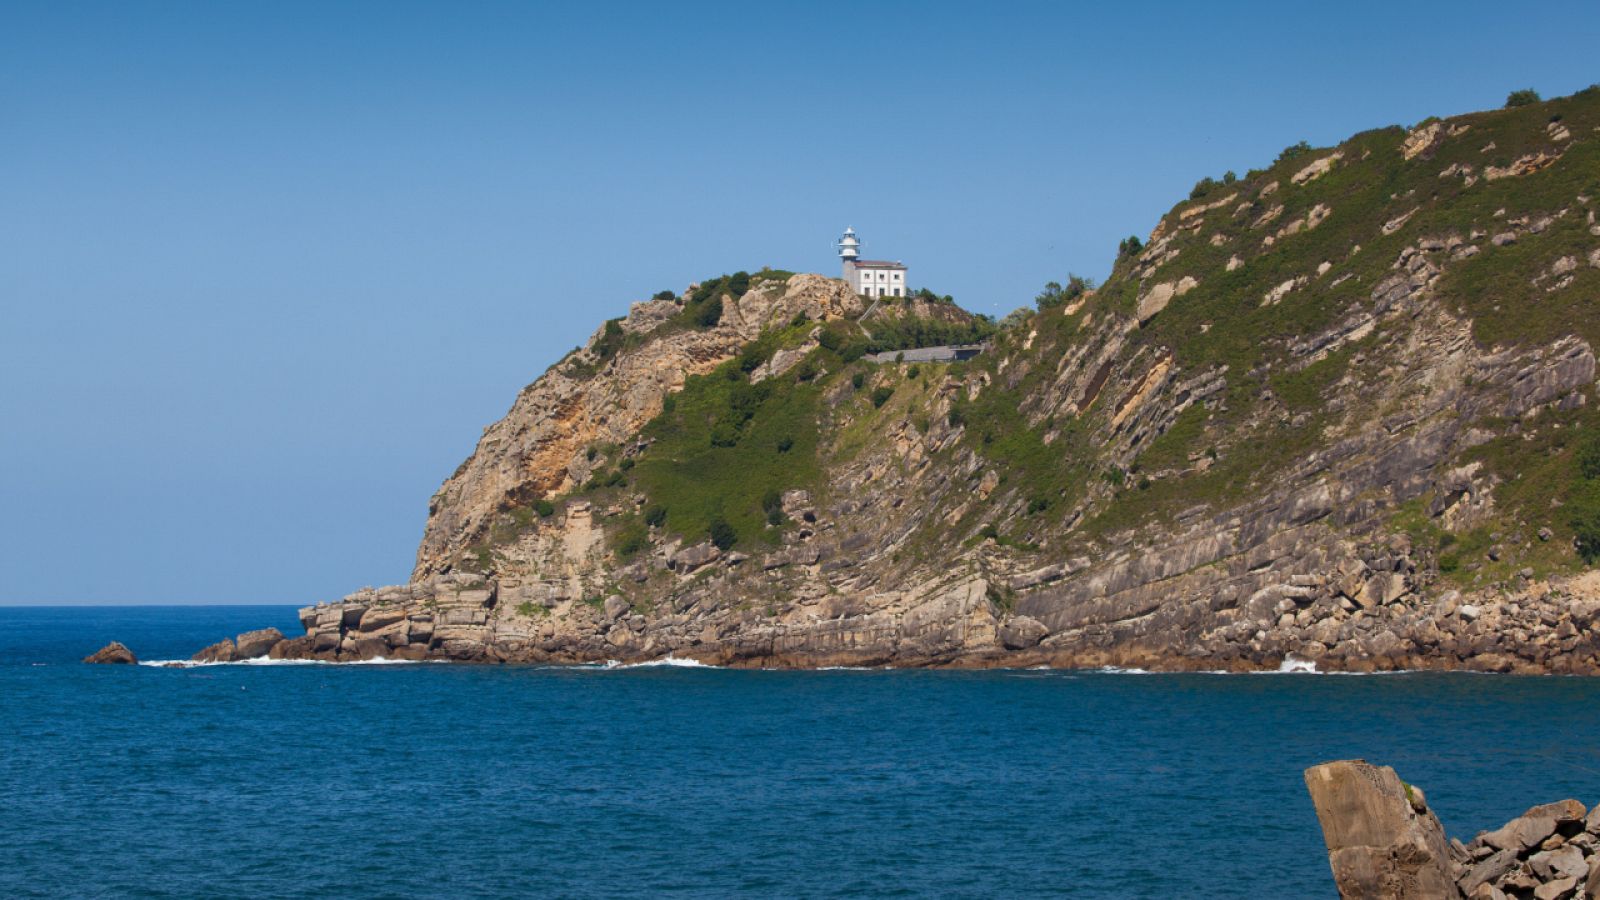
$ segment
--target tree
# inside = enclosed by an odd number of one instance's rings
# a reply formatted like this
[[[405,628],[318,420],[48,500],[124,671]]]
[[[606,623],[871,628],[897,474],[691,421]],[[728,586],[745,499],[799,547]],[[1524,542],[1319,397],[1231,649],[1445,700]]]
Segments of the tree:
[[[1530,105],[1541,102],[1541,97],[1534,89],[1522,89],[1513,91],[1508,95],[1505,105],[1506,109]]]
[[[676,292],[669,290],[663,290],[653,295],[652,300],[659,301],[669,301],[676,300],[677,296]]]
[[[1040,311],[1063,305],[1079,298],[1095,287],[1094,280],[1069,272],[1067,286],[1052,281],[1047,283],[1044,290],[1034,300]]]
[[[1311,152],[1311,148],[1307,141],[1302,140],[1284,149],[1277,158],[1276,162],[1281,163],[1295,158]]]
[[[1018,307],[1001,319],[998,324],[999,330],[1008,330],[1018,327],[1026,322],[1033,312],[1026,307]]]
[[[1118,253],[1119,259],[1137,255],[1143,250],[1143,244],[1140,238],[1135,235],[1130,235],[1119,243]]]

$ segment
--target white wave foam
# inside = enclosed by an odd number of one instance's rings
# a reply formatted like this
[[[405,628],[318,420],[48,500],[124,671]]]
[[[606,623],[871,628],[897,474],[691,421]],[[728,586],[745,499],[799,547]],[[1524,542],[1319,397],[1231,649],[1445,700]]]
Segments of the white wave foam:
[[[234,661],[200,661],[180,659],[168,660],[141,660],[138,665],[166,668],[191,668],[221,666],[295,666],[318,665],[341,666],[364,665],[404,665],[422,663],[440,663],[446,660],[405,660],[377,657],[366,660],[334,661],[326,660],[288,659],[272,659],[265,656]]]
[[[659,659],[635,663],[625,663],[615,660],[607,660],[601,668],[607,670],[659,667],[673,667],[719,669],[723,667],[709,665],[693,659],[679,658],[670,655]]]
[[[1095,671],[1106,674],[1120,674],[1143,675],[1156,674],[1149,670],[1138,668],[1127,668],[1115,666],[1103,666],[1093,671]]]
[[[1285,658],[1276,672],[1283,673],[1302,673],[1319,674],[1314,661],[1289,656]]]

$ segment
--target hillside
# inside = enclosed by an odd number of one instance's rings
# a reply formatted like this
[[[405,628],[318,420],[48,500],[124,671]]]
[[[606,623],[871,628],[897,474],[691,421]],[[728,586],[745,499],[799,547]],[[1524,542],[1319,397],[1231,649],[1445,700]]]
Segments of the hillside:
[[[308,636],[278,643],[273,655],[580,661],[678,656],[734,665],[1132,665],[1171,668],[1273,668],[1299,659],[1329,670],[1443,667],[1559,672],[1600,670],[1592,623],[1600,607],[1600,579],[1584,571],[1600,550],[1600,416],[1594,404],[1600,287],[1600,88],[1568,98],[1366,132],[1330,148],[1291,147],[1264,169],[1205,179],[1143,239],[1124,240],[1112,275],[1097,292],[1046,297],[1036,313],[1000,331],[931,296],[868,308],[842,281],[773,271],[709,280],[687,293],[641,302],[531,384],[432,500],[412,582],[304,610]],[[968,363],[870,363],[865,352],[989,337],[992,349]]]

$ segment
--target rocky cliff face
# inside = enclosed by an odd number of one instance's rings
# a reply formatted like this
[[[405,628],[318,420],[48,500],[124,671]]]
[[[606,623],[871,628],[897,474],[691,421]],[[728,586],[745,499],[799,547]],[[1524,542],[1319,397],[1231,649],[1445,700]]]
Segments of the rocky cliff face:
[[[664,397],[681,388],[688,377],[705,374],[727,360],[764,331],[801,315],[818,322],[862,313],[864,302],[843,283],[803,274],[781,282],[766,282],[726,305],[717,326],[702,331],[680,327],[682,300],[659,300],[636,304],[616,325],[635,345],[625,350],[604,353],[607,327],[600,328],[590,341],[522,391],[506,416],[486,429],[474,452],[430,500],[428,519],[413,578],[421,579],[440,572],[458,552],[482,536],[492,515],[568,491],[588,478],[592,467],[585,450],[600,443],[623,444],[635,437],[644,424],[661,413]]]
[[[301,612],[308,634],[273,647],[275,655],[581,661],[679,656],[732,665],[1114,665],[1188,669],[1461,667],[1497,671],[1593,672],[1600,668],[1600,579],[1587,564],[1600,545],[1600,415],[1594,405],[1600,318],[1600,90],[1549,103],[1365,133],[1331,149],[1290,148],[1268,169],[1202,183],[1141,242],[1130,241],[1100,291],[1057,298],[969,363],[873,365],[861,358],[865,337],[890,322],[901,337],[922,321],[959,322],[965,315],[942,304],[891,304],[858,323],[865,306],[841,281],[786,275],[638,305],[526,389],[433,499],[412,584],[362,592]]]

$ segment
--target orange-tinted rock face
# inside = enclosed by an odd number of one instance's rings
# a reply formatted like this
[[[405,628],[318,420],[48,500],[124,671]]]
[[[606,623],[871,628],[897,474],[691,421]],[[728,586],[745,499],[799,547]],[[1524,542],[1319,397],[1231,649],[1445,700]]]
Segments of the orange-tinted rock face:
[[[687,377],[711,371],[768,327],[785,323],[802,313],[814,320],[828,320],[861,313],[861,301],[844,282],[805,274],[757,286],[738,300],[725,303],[722,321],[710,329],[677,328],[671,322],[678,306],[673,300],[637,304],[622,324],[623,331],[646,335],[643,345],[603,360],[594,351],[605,330],[597,331],[587,347],[551,369],[521,392],[506,417],[487,428],[472,456],[444,484],[433,499],[413,578],[420,579],[439,572],[454,556],[480,536],[492,517],[507,508],[564,492],[590,475],[585,449],[597,443],[624,444],[661,411],[664,397],[681,388]]]

